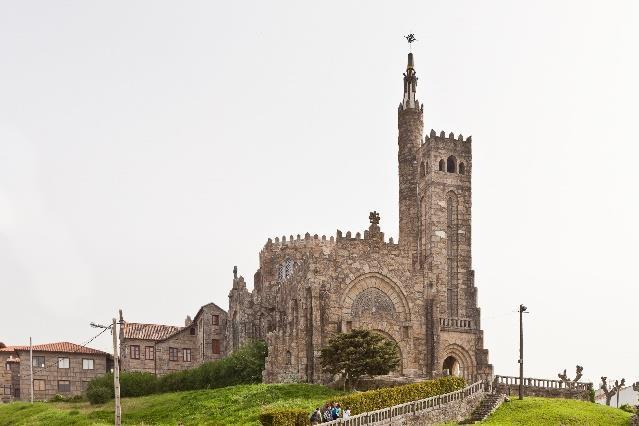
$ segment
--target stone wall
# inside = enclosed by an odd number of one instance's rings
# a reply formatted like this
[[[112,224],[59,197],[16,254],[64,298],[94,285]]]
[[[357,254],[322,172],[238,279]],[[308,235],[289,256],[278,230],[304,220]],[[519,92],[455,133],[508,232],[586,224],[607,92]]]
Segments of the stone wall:
[[[45,379],[45,391],[34,390],[34,400],[48,400],[57,394],[68,396],[79,395],[84,392],[89,381],[107,373],[107,354],[91,354],[44,352],[34,351],[33,356],[44,356],[46,369],[33,367],[33,380]],[[30,376],[29,351],[18,351],[19,357],[27,362],[20,362],[20,400],[30,400]],[[70,358],[69,368],[58,368],[57,361],[58,357]],[[59,381],[70,381],[70,392],[61,392],[58,387]],[[83,369],[82,359],[94,359],[94,369]]]
[[[196,367],[205,362],[215,361],[224,357],[227,353],[227,347],[225,334],[227,327],[227,313],[216,305],[211,303],[201,307],[193,320],[189,320],[185,327],[160,340],[128,338],[121,337],[120,350],[121,367],[122,371],[131,371],[146,372],[161,375]],[[139,346],[139,358],[132,358],[131,346]],[[172,348],[177,355],[177,359],[171,359]]]
[[[460,422],[470,417],[472,413],[479,405],[486,394],[483,392],[479,392],[464,399],[455,401],[449,403],[425,412],[414,415],[409,415],[399,419],[394,419],[389,424],[395,425],[416,426],[420,426],[431,425],[450,422]]]

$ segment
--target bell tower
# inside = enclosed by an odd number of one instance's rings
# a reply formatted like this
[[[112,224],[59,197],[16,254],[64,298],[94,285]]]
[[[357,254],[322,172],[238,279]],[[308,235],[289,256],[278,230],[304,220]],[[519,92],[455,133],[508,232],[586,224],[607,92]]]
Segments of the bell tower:
[[[417,75],[415,70],[413,54],[409,52],[407,66],[403,81],[403,98],[398,108],[398,154],[399,176],[399,240],[400,248],[407,257],[414,268],[418,267],[419,215],[419,208],[417,188],[418,168],[417,156],[421,144],[423,131],[423,107],[416,98]]]

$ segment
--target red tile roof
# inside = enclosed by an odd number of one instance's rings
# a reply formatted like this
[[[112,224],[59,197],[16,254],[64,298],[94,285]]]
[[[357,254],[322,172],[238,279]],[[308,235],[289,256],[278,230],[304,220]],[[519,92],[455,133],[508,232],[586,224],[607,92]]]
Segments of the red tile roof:
[[[55,343],[51,343],[36,345],[32,347],[33,351],[48,352],[76,353],[87,354],[99,354],[110,355],[106,352],[68,342],[57,342]],[[0,349],[0,352],[28,351],[30,346],[7,346],[7,347]]]
[[[132,323],[127,322],[123,323],[121,328],[124,338],[148,340],[162,340],[178,332],[184,328],[182,327],[154,324]]]

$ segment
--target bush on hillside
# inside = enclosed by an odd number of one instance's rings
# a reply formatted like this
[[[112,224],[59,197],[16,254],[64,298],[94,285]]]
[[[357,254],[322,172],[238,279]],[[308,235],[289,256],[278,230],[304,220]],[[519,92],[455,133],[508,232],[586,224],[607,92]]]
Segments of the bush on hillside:
[[[257,341],[244,346],[229,356],[220,360],[206,363],[196,368],[168,374],[158,378],[153,373],[133,372],[121,372],[120,377],[121,397],[134,397],[166,392],[216,388],[242,384],[260,383],[267,351],[265,342]],[[102,389],[108,389],[110,398],[114,398],[113,381],[113,375],[109,373],[90,381],[87,388],[87,397],[90,401],[89,393],[96,395],[99,400],[104,393]]]
[[[56,394],[48,401],[51,402],[80,402],[84,401],[84,397],[81,395],[65,396],[60,394]]]
[[[295,408],[288,409],[284,408],[267,408],[262,411],[259,417],[261,424],[267,426],[305,426],[309,424],[310,413],[303,409]]]
[[[622,404],[619,408],[622,410],[635,415],[636,411],[635,407],[629,404]]]
[[[95,386],[90,389],[87,389],[86,394],[87,398],[91,404],[102,404],[107,402],[113,398],[113,390],[103,386]]]
[[[466,386],[465,380],[459,377],[449,376],[438,379],[393,387],[351,394],[342,397],[339,402],[342,407],[351,407],[351,414],[359,414],[365,412],[373,411],[392,406],[404,403],[427,398],[452,392],[462,389]]]

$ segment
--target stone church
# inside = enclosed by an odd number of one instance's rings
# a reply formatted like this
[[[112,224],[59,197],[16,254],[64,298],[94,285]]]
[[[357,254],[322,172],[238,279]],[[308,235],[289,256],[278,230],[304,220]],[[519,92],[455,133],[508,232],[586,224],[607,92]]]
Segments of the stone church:
[[[444,133],[423,135],[423,105],[416,98],[417,77],[412,53],[408,53],[407,67],[403,77],[403,98],[398,107],[399,236],[398,242],[384,238],[377,212],[370,213],[370,226],[362,233],[340,232],[329,238],[310,234],[269,239],[259,254],[259,268],[253,278],[253,290],[248,292],[245,280],[234,271],[233,287],[230,292],[226,341],[229,353],[251,339],[266,339],[269,352],[263,377],[266,382],[328,382],[332,377],[321,370],[320,351],[332,334],[359,328],[373,330],[397,342],[402,361],[395,374],[418,377],[435,377],[445,374],[454,374],[472,380],[493,376],[484,344],[471,259],[471,192],[472,158],[471,139]]]

